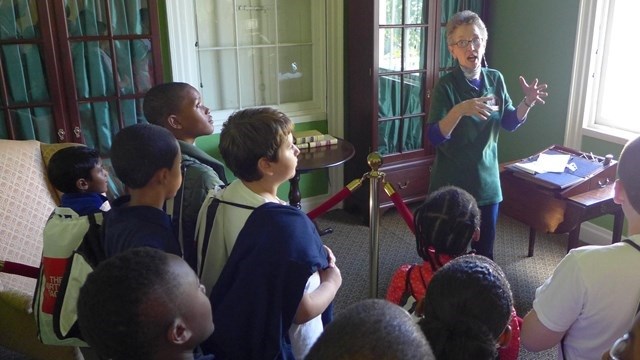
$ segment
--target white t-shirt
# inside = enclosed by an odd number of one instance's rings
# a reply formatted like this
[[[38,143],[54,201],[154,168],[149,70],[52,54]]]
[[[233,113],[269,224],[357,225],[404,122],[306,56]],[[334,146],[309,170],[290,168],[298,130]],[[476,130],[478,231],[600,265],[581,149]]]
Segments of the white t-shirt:
[[[640,252],[630,245],[623,242],[605,246],[587,246],[571,250],[557,266],[553,274],[542,286],[537,289],[533,307],[541,323],[550,330],[558,332],[566,332],[563,343],[559,348],[558,358],[562,359],[563,347],[565,359],[598,359],[616,340],[630,329],[640,300]],[[635,235],[629,238],[640,245],[640,235]]]
[[[293,352],[295,359],[302,360],[306,355],[312,346],[323,331],[323,325],[321,315],[320,315],[300,325],[292,324],[289,329],[289,336],[291,343]],[[320,277],[318,272],[315,272],[308,280],[305,287],[304,293],[308,293],[313,291],[319,287],[320,283]]]
[[[230,255],[239,233],[244,226],[248,218],[253,210],[243,208],[231,205],[220,203],[216,212],[209,242],[201,274],[201,283],[205,286],[208,296],[217,281]],[[217,194],[217,197],[226,201],[253,207],[257,207],[269,201],[265,198],[255,193],[244,185],[241,180],[237,179]]]

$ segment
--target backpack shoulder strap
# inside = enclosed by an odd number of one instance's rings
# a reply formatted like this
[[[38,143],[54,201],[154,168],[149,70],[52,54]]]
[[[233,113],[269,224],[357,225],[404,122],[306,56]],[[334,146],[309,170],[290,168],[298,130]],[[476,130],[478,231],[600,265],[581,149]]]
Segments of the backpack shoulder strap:
[[[640,251],[640,246],[631,240],[629,239],[624,239],[622,241],[630,245],[636,249],[636,250]]]

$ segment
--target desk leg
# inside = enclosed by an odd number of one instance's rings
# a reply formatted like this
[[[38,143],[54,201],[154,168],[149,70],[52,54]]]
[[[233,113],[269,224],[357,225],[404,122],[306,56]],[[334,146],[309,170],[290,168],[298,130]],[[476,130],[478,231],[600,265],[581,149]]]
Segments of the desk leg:
[[[301,210],[301,194],[299,189],[300,173],[299,171],[296,171],[294,177],[290,179],[290,188],[288,196],[289,198],[289,204]]]
[[[621,241],[621,237],[623,228],[624,218],[624,214],[621,208],[617,210],[616,210],[614,214],[614,223],[612,235],[612,243],[615,243]]]
[[[534,248],[536,236],[536,230],[532,227],[530,227],[529,238],[528,257],[532,257],[534,254]]]
[[[578,223],[576,227],[572,230],[569,233],[567,249],[567,253],[568,252],[572,249],[578,247],[579,243],[579,238],[581,227],[581,223]]]

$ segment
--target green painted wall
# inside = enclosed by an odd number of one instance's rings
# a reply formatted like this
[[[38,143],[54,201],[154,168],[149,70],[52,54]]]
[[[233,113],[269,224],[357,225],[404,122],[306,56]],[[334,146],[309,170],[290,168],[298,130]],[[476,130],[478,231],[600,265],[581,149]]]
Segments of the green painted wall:
[[[487,55],[489,66],[500,70],[504,76],[512,100],[516,103],[522,99],[523,94],[518,81],[518,76],[523,75],[527,80],[537,78],[549,84],[549,96],[545,105],[537,105],[531,110],[526,123],[513,133],[503,132],[500,139],[499,154],[500,162],[526,157],[551,145],[563,144],[568,106],[579,5],[579,0],[567,0],[563,1],[547,0],[529,1],[513,0],[511,1],[489,1],[489,15],[486,19],[489,35]],[[589,151],[599,155],[612,154],[617,159],[623,146],[584,136],[582,142],[581,151]],[[596,225],[612,229],[612,216],[605,216],[592,221]]]
[[[536,105],[530,112],[526,123],[513,133],[504,131],[500,136],[499,157],[501,162],[528,156],[553,144],[563,144],[569,94],[579,0],[567,0],[563,1],[547,0],[530,1],[513,0],[509,1],[489,1],[487,24],[489,35],[487,57],[489,66],[500,70],[504,76],[510,96],[516,105],[524,97],[517,77],[522,75],[528,80],[538,78],[549,85],[549,96],[545,105]]]
[[[328,174],[327,170],[318,170],[307,173],[301,175],[300,186],[300,190],[303,198],[325,194],[328,192]],[[201,137],[196,140],[196,145],[204,151],[218,159],[222,160],[218,147],[219,143],[219,134],[215,134],[209,136]],[[315,129],[324,133],[327,133],[327,120],[308,122],[295,125],[296,130],[304,130]],[[282,199],[288,199],[289,183],[287,182],[279,187],[278,196]],[[236,179],[231,172],[227,168],[227,177],[230,181]]]

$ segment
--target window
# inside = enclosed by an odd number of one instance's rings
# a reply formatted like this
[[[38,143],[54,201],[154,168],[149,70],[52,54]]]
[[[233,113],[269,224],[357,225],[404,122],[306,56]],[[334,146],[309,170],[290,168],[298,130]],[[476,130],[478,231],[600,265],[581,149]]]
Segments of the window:
[[[258,106],[272,106],[278,108],[299,122],[303,118],[307,120],[323,120],[327,118],[325,80],[327,67],[325,1],[309,0],[267,0],[254,2],[238,1],[231,2],[203,0],[194,0],[176,6],[168,3],[168,12],[174,80],[187,82],[200,88],[205,104],[212,109],[216,131],[220,131],[222,122],[235,110]],[[195,23],[189,15],[194,13]]]
[[[629,62],[633,48],[633,36],[635,29],[635,16],[640,10],[640,3],[635,1],[607,1],[581,0],[575,52],[574,68],[565,142],[567,146],[579,148],[582,136],[586,135],[617,143],[624,144],[627,140],[640,134],[640,124],[629,111],[629,107],[621,104],[632,104],[637,101],[635,93],[630,91],[629,77],[633,75],[634,66]]]
[[[54,1],[14,0],[0,2],[0,85],[0,139],[34,139],[46,142],[82,142],[106,154],[110,148],[112,135],[124,126],[142,121],[141,100],[147,90],[161,79],[161,74],[157,14],[156,0],[58,0]]]

